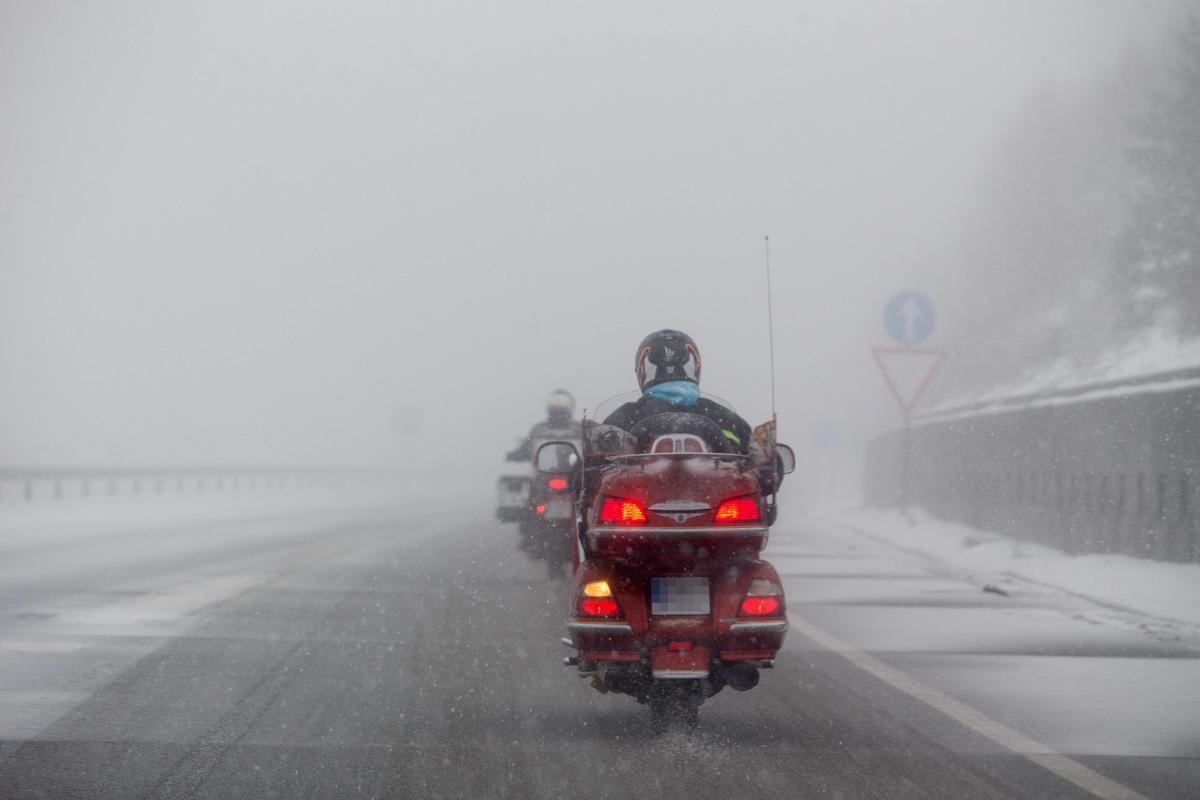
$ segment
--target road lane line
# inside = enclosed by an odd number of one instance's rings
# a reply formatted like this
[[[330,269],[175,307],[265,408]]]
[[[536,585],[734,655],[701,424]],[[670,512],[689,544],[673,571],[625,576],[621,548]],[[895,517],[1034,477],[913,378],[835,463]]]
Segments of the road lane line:
[[[855,666],[930,706],[985,737],[1020,755],[1103,800],[1149,800],[1145,796],[1026,736],[956,699],[920,682],[906,673],[892,667],[789,611],[791,629],[851,662]]]

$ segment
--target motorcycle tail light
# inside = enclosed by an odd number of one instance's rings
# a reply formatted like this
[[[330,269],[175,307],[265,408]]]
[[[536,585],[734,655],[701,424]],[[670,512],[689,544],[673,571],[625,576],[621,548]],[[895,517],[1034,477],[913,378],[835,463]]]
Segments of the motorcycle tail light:
[[[540,503],[535,506],[535,510],[537,514],[544,514],[546,510],[546,505]]]
[[[633,525],[644,524],[647,519],[645,511],[637,502],[627,498],[604,497],[599,514],[599,522],[620,525]]]
[[[557,476],[547,479],[547,488],[558,491],[565,490],[568,485],[567,478]]]
[[[748,591],[739,608],[739,616],[768,616],[779,615],[783,608],[783,597],[782,588],[773,581],[766,579],[756,579],[751,581]]]
[[[746,597],[743,601],[740,608],[739,613],[745,616],[765,616],[777,614],[781,606],[779,598],[775,597]]]
[[[606,580],[588,582],[582,588],[579,600],[579,612],[581,616],[602,617],[621,617],[621,611]]]
[[[736,523],[757,521],[761,519],[758,504],[752,495],[725,500],[719,505],[714,516],[714,523]]]

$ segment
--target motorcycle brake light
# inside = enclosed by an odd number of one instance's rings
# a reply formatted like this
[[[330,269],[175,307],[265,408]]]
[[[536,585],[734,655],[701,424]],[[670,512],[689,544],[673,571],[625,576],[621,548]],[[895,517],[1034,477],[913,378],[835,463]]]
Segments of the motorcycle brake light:
[[[599,522],[623,525],[635,525],[645,523],[647,518],[644,509],[637,502],[627,498],[605,497],[601,506],[599,517]]]
[[[718,507],[714,516],[714,522],[721,523],[750,522],[761,519],[757,503],[753,497],[747,496],[724,500]]]
[[[535,508],[537,514],[541,514],[545,513],[546,509],[546,505],[538,503]]]
[[[782,610],[782,588],[772,580],[759,578],[752,580],[748,588],[747,593],[739,608],[739,614],[745,616],[762,616],[777,615]]]
[[[560,477],[552,477],[547,480],[547,485],[549,489],[562,491],[567,488],[568,484],[566,478]]]
[[[618,605],[614,598],[582,598],[579,604],[581,615],[585,616],[606,617],[614,617],[619,615],[620,610]]]
[[[622,615],[620,609],[606,580],[587,582],[582,588],[579,603],[580,614],[584,616],[607,617],[617,617]]]
[[[747,596],[743,601],[739,610],[739,614],[747,616],[764,616],[777,614],[781,606],[780,599],[774,596],[764,597],[757,597]]]

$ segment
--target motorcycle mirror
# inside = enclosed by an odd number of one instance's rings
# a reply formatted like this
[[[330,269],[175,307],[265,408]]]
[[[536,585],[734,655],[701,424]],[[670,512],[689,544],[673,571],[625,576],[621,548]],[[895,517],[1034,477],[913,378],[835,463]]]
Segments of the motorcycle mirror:
[[[776,443],[775,448],[782,464],[784,474],[789,474],[794,471],[796,464],[796,460],[794,452],[790,446],[783,444]]]
[[[507,462],[519,462],[525,460],[521,457],[521,453],[515,450],[507,452],[505,457]]]
[[[564,441],[549,441],[538,447],[534,460],[537,470],[542,473],[560,473],[569,471],[579,462],[579,454],[575,447],[572,443]]]

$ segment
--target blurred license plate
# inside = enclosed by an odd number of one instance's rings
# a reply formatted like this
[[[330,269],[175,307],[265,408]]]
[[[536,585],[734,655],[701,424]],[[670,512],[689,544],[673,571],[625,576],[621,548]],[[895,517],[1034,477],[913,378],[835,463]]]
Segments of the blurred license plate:
[[[560,519],[570,518],[572,516],[573,508],[571,500],[565,497],[556,497],[550,499],[545,516],[549,518]]]
[[[707,577],[656,577],[651,580],[651,615],[708,615],[710,611],[709,581]]]

